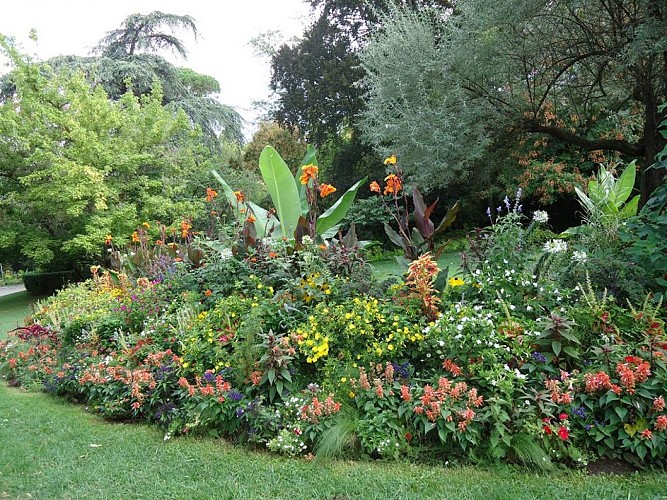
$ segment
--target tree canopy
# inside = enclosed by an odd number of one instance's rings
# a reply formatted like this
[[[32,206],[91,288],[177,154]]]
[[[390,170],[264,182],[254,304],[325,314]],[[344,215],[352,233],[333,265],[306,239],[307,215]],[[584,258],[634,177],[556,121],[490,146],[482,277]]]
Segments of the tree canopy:
[[[106,235],[112,235],[121,243],[141,222],[159,220],[167,224],[196,213],[202,188],[193,183],[211,168],[210,157],[202,146],[201,135],[194,129],[184,111],[175,112],[163,106],[159,83],[150,94],[138,97],[129,92],[112,101],[100,86],[92,87],[81,73],[63,70],[55,71],[47,65],[28,62],[0,38],[15,67],[12,76],[15,90],[11,97],[0,100],[0,255],[22,255],[23,264],[47,269],[62,269],[97,261]]]
[[[423,162],[428,161],[437,184],[444,186],[462,175],[482,172],[495,146],[507,136],[544,136],[569,148],[572,152],[611,151],[642,160],[641,193],[644,200],[661,181],[662,171],[649,168],[666,142],[657,129],[666,111],[659,111],[659,103],[667,101],[667,4],[659,0],[610,1],[606,0],[580,0],[487,2],[480,0],[457,0],[452,11],[430,10],[419,12],[394,6],[383,18],[383,27],[359,54],[367,75],[364,80],[367,102],[360,125],[366,137],[379,148],[400,152],[410,173],[418,178],[423,172]]]

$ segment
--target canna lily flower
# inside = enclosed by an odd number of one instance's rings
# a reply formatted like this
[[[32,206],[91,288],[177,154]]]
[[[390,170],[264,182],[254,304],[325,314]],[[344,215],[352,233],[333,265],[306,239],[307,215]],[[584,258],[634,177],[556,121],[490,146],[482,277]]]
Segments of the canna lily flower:
[[[245,195],[240,191],[236,191],[232,194],[234,194],[238,203],[243,203],[245,200]]]
[[[308,184],[309,180],[313,179],[317,176],[318,172],[318,167],[312,164],[302,166],[303,173],[300,177],[300,184],[304,185]]]
[[[256,222],[256,218],[252,215],[250,215],[246,218],[246,222],[250,223],[251,224],[255,222]]]
[[[191,225],[188,221],[183,220],[180,224],[181,230],[181,234],[183,238],[187,237],[192,226]]]
[[[217,197],[218,193],[213,189],[209,187],[207,187],[206,194],[206,200],[207,202],[211,202]]]
[[[384,160],[384,165],[395,165],[397,161],[397,160],[396,156],[392,154],[392,155]]]
[[[372,181],[374,182],[371,182],[370,187],[369,187],[371,192],[376,192],[379,194],[381,191],[381,189],[379,185],[376,181]]]
[[[390,174],[384,179],[387,183],[384,190],[384,195],[391,194],[397,194],[401,190],[402,186],[400,179],[394,174]]]
[[[107,245],[111,245],[113,238],[111,234],[109,234],[105,236],[105,237],[104,243]]]
[[[335,192],[336,188],[331,185],[327,184],[321,184],[319,187],[320,197],[323,198]]]
[[[132,242],[134,243],[138,243],[140,240],[139,235],[137,231],[134,231],[132,234]]]

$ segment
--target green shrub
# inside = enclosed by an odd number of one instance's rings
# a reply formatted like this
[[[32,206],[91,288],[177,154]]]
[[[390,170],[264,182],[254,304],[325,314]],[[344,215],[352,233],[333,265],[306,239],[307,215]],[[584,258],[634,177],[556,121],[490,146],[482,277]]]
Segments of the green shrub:
[[[26,289],[31,295],[45,295],[53,293],[74,279],[73,271],[41,272],[33,271],[23,273],[23,282]]]

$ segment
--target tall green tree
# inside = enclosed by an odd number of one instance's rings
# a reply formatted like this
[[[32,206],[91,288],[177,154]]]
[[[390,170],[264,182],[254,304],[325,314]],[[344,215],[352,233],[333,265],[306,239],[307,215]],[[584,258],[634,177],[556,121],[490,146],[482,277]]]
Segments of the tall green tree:
[[[173,33],[180,28],[190,31],[196,38],[197,30],[194,19],[189,16],[180,16],[157,11],[147,14],[132,14],[125,19],[120,28],[108,32],[100,41],[93,51],[94,55],[85,57],[68,55],[55,57],[46,62],[52,67],[75,69],[83,72],[92,85],[101,85],[110,98],[117,100],[128,91],[140,96],[151,92],[158,81],[164,105],[185,111],[193,123],[201,127],[209,146],[219,148],[219,140],[241,145],[243,141],[242,119],[238,112],[218,100],[216,96],[220,91],[220,85],[213,77],[202,75],[188,68],[177,68],[158,53],[165,51],[171,51],[186,59],[187,53],[184,43]],[[0,85],[0,92],[6,96],[14,92],[10,74]]]
[[[152,93],[140,98],[128,92],[115,101],[110,99],[101,87],[92,87],[81,73],[62,70],[55,71],[47,65],[28,62],[0,37],[4,50],[16,66],[12,74],[15,90],[11,97],[0,100],[0,261],[9,260],[1,257],[20,252],[24,264],[48,270],[79,267],[99,259],[105,235],[110,234],[121,244],[141,222],[159,220],[168,224],[205,208],[197,199],[204,190],[191,184],[190,179],[211,168],[206,149],[201,147],[201,134],[194,129],[186,114],[163,107],[159,84]]]
[[[579,0],[486,2],[481,0],[457,0],[454,11],[436,17],[394,7],[383,20],[383,27],[360,55],[367,74],[364,82],[369,100],[360,125],[366,137],[379,147],[402,151],[411,174],[419,175],[425,161],[442,165],[435,178],[441,186],[466,173],[483,171],[495,145],[509,134],[545,135],[575,151],[610,150],[642,160],[641,193],[644,201],[661,181],[662,171],[649,168],[666,141],[657,130],[665,111],[659,111],[659,104],[667,100],[667,4],[661,0]]]

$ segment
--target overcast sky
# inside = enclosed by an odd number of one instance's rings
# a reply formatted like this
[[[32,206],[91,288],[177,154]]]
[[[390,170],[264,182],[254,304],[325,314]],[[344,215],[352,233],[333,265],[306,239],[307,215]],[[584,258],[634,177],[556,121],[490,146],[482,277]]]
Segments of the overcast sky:
[[[108,2],[90,0],[20,0],[3,3],[0,13],[0,33],[14,37],[21,43],[23,52],[43,59],[62,54],[87,55],[92,47],[109,31],[120,26],[125,17],[133,13],[145,14],[157,10],[167,13],[194,16],[199,33],[197,41],[184,32],[180,34],[189,52],[187,61],[165,53],[161,54],[177,65],[187,67],[216,78],[221,84],[221,101],[234,107],[246,120],[252,121],[256,118],[251,106],[253,101],[267,99],[270,74],[268,61],[255,56],[249,42],[254,37],[270,30],[279,30],[286,39],[300,35],[309,21],[310,13],[308,5],[302,0],[118,0]],[[38,37],[36,44],[29,39],[28,33],[34,27]]]

